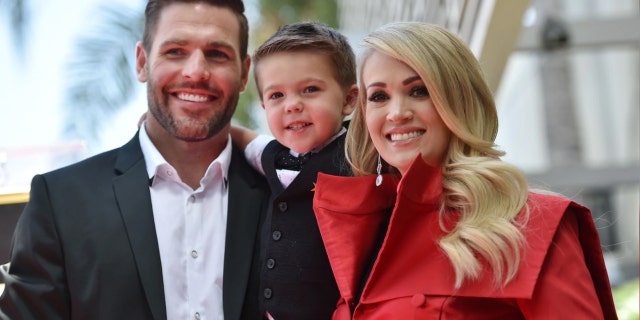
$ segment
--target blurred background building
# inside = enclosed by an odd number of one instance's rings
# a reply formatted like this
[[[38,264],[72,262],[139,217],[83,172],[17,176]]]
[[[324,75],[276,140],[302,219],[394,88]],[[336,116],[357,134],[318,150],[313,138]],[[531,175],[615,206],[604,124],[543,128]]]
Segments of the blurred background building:
[[[404,20],[414,20],[435,23],[457,32],[469,45],[481,62],[496,96],[501,126],[498,143],[507,153],[506,160],[525,170],[532,185],[562,193],[590,207],[597,222],[610,267],[612,281],[616,284],[638,275],[638,226],[640,186],[640,12],[638,1],[570,1],[548,0],[488,1],[344,0],[340,2],[340,27],[347,33],[357,38],[388,22]]]
[[[620,319],[638,319],[638,284],[640,192],[640,27],[640,5],[638,0],[329,0],[245,0],[252,33],[251,50],[283,24],[301,20],[320,20],[348,34],[357,52],[359,41],[364,35],[387,22],[413,20],[439,24],[457,33],[467,42],[482,64],[495,95],[499,111],[500,127],[497,144],[508,153],[504,159],[525,171],[531,185],[559,192],[590,207],[599,230],[612,283],[617,288],[632,283],[631,311],[621,311]],[[142,32],[142,10],[146,1],[92,1],[54,0],[45,3],[23,0],[0,0],[0,41],[0,45],[14,50],[0,50],[0,215],[0,263],[8,259],[8,247],[13,225],[28,196],[28,185],[31,175],[58,167],[123,144],[135,132],[137,120],[146,108],[143,86],[136,82],[133,65],[134,47]],[[262,109],[256,105],[255,89],[251,84],[242,97],[240,110],[233,120],[268,134]]]

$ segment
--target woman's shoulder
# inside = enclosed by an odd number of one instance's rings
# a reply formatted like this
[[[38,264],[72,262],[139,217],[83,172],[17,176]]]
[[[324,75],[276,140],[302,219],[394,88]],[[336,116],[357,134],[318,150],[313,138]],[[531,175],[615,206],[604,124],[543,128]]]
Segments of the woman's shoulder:
[[[569,212],[575,214],[580,219],[587,217],[591,219],[590,210],[579,203],[559,194],[547,191],[533,190],[528,193],[527,207],[529,211],[529,218],[530,222],[534,222],[539,219],[542,219],[546,221],[553,220],[559,223],[559,222],[565,214]]]

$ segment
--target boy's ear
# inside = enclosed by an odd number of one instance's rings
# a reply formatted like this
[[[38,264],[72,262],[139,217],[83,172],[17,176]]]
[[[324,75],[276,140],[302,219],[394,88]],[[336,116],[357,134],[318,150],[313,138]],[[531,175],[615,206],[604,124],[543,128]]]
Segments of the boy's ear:
[[[349,89],[344,101],[342,113],[346,116],[351,114],[355,108],[358,98],[358,90],[359,92],[357,85],[353,84]]]

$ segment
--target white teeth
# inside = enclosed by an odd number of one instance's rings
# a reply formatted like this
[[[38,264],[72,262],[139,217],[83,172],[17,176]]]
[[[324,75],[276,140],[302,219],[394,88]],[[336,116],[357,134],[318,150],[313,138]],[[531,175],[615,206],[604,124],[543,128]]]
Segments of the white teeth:
[[[194,94],[181,93],[177,94],[177,96],[179,99],[193,102],[203,102],[208,101],[208,96],[196,95]]]
[[[425,132],[423,131],[413,131],[415,132],[403,133],[395,133],[390,135],[391,140],[394,141],[405,140],[419,136],[423,134]]]
[[[306,124],[301,124],[289,126],[288,128],[292,130],[298,130],[304,127],[308,126],[308,124],[304,123]]]

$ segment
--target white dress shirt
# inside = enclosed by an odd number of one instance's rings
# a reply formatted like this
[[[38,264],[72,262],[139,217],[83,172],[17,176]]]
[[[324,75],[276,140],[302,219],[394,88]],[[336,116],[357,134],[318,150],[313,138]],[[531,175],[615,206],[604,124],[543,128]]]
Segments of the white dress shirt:
[[[231,138],[217,159],[210,164],[198,188],[194,190],[182,181],[177,172],[163,157],[150,140],[143,124],[140,129],[139,137],[150,181],[150,193],[162,267],[165,299],[168,319],[216,319],[224,320],[222,300],[224,259],[228,201],[227,176],[231,158]]]

